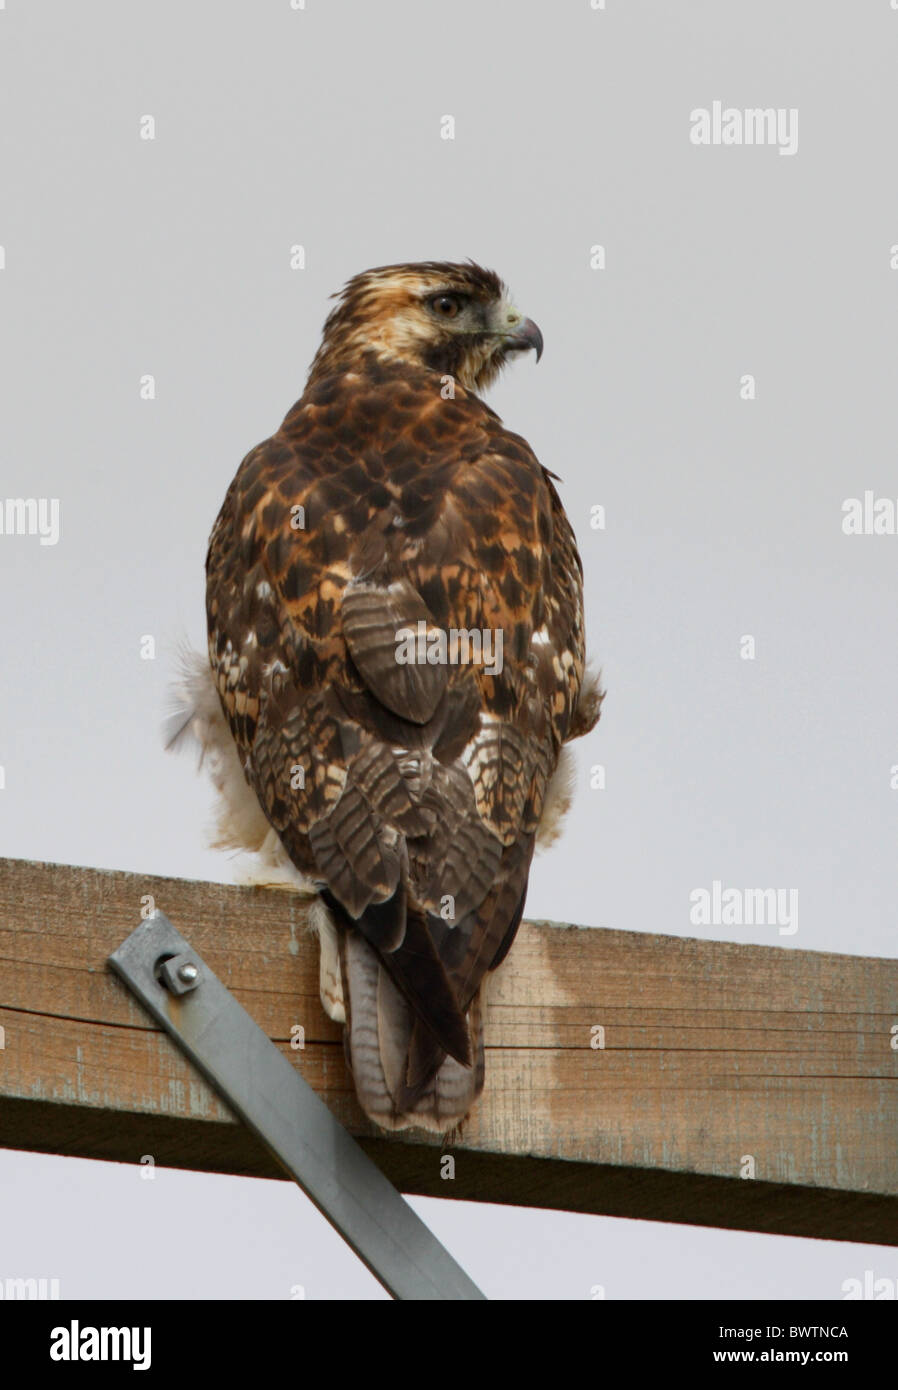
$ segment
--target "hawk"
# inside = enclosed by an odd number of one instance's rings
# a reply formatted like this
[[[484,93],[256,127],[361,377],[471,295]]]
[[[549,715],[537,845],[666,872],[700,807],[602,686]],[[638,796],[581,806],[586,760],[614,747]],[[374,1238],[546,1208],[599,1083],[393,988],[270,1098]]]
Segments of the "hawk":
[[[217,844],[256,851],[266,877],[315,895],[312,917],[320,939],[321,999],[327,1014],[344,1024],[346,1058],[365,1114],[386,1130],[418,1125],[442,1133],[465,1118],[484,1085],[483,984],[509,950],[521,920],[536,839],[551,841],[571,798],[571,768],[563,746],[596,725],[603,694],[585,669],[581,561],[551,474],[480,397],[507,361],[544,343],[538,327],[515,309],[499,276],[472,263],[425,262],[378,267],[353,277],[336,298],[302,396],[274,435],[246,455],[226,495],[210,539],[206,568],[209,665],[193,671],[181,725],[198,735],[225,803]]]

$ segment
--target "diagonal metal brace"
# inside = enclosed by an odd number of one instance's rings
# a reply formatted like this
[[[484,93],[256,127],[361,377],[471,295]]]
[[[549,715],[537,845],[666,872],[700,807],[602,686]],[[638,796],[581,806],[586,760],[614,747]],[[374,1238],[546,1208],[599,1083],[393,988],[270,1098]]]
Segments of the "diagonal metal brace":
[[[110,957],[108,963],[230,1107],[261,1140],[374,1275],[395,1299],[434,1300],[473,1300],[485,1297],[413,1210],[162,912],[156,911],[143,921]]]

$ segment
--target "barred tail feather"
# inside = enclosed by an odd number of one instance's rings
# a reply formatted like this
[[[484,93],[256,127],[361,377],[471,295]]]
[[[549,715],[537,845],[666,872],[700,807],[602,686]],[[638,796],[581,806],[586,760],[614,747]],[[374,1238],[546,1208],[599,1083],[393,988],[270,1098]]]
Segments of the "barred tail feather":
[[[357,1094],[365,1113],[382,1128],[393,1130],[417,1126],[442,1134],[465,1118],[484,1087],[484,1043],[479,996],[472,1001],[466,1017],[474,1065],[465,1066],[439,1048],[427,1030],[423,1028],[367,941],[356,931],[341,932],[342,972],[347,1015],[346,1051]]]

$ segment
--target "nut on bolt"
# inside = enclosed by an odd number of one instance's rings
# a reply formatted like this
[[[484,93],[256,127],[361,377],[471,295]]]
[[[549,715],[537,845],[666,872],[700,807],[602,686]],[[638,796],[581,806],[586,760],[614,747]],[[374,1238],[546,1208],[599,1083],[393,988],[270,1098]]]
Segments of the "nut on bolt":
[[[200,981],[200,969],[187,953],[180,953],[164,960],[158,968],[160,980],[170,992],[176,995],[182,995],[196,988]]]

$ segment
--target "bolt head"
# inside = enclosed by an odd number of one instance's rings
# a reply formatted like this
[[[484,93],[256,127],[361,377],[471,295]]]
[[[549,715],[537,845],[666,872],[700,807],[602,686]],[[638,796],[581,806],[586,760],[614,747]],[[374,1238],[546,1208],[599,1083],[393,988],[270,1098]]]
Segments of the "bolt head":
[[[188,962],[181,965],[178,970],[178,977],[185,983],[192,983],[198,979],[198,968],[193,964]]]

